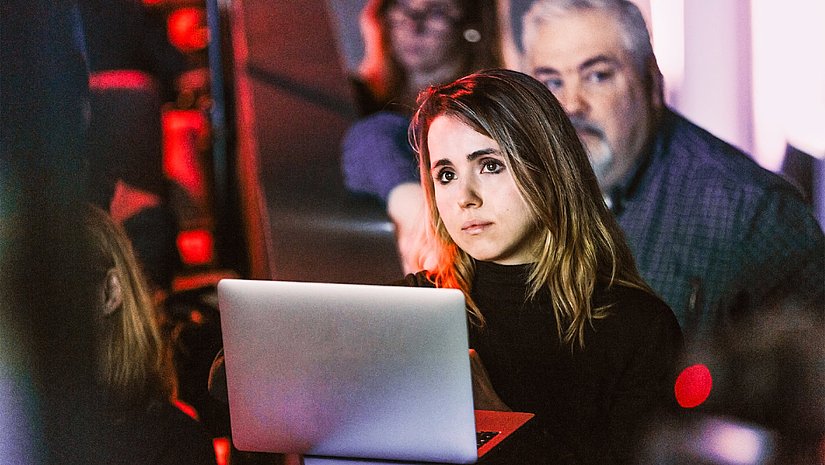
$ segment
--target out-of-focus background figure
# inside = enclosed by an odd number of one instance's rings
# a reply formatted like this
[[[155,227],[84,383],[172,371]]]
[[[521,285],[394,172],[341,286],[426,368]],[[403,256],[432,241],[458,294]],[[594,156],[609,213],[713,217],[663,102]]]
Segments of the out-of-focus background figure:
[[[767,302],[758,315],[750,315],[689,350],[683,356],[683,369],[674,387],[674,393],[683,410],[680,415],[651,428],[639,457],[639,464],[685,465],[699,463],[711,465],[789,465],[825,463],[825,344],[825,325],[821,320],[811,317],[812,311],[794,304]]]
[[[509,21],[509,0],[371,0],[362,10],[361,25],[365,46],[365,55],[353,84],[361,113],[366,116],[351,127],[343,140],[342,167],[347,188],[353,192],[377,197],[386,205],[388,215],[394,224],[403,268],[407,272],[415,272],[421,269],[429,249],[423,228],[422,193],[419,186],[415,157],[407,137],[409,118],[417,93],[426,86],[448,82],[477,70],[493,67],[514,66],[515,49],[511,37]]]
[[[84,216],[85,231],[92,250],[88,260],[90,275],[85,277],[86,283],[97,295],[96,312],[99,367],[99,381],[103,391],[103,422],[100,440],[107,464],[137,461],[142,463],[207,465],[216,463],[211,438],[204,427],[176,406],[178,380],[169,341],[163,338],[160,329],[161,314],[154,303],[128,238],[122,228],[116,225],[106,213],[95,207],[89,207]]]

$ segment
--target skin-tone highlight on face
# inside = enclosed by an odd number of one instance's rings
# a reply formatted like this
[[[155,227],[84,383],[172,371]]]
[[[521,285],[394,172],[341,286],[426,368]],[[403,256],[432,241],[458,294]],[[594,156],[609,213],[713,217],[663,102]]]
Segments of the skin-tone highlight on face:
[[[506,265],[522,264],[534,262],[536,258],[534,254],[537,233],[528,205],[520,194],[498,144],[492,139],[479,133],[458,118],[444,115],[435,118],[430,125],[427,142],[430,159],[430,173],[433,180],[436,206],[447,231],[458,247],[475,259]]]
[[[647,86],[645,77],[640,75],[625,47],[619,26],[607,13],[598,11],[582,11],[547,19],[538,27],[534,42],[525,58],[528,72],[548,87],[560,102],[573,123],[587,151],[602,190],[606,192],[622,181],[635,164],[649,138],[654,101],[654,91]]]

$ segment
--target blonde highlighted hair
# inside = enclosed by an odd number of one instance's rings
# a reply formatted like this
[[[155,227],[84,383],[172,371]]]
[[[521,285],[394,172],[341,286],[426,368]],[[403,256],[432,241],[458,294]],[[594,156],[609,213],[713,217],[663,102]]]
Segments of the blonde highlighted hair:
[[[465,294],[473,321],[482,326],[485,320],[470,296],[474,270],[474,260],[457,246],[445,228],[436,206],[427,140],[430,125],[435,118],[443,115],[456,118],[482,134],[496,141],[521,195],[529,206],[540,238],[528,279],[529,299],[543,289],[549,290],[560,338],[567,343],[584,345],[584,330],[591,320],[604,317],[609,309],[605,307],[593,308],[592,297],[597,285],[609,286],[616,283],[652,292],[639,275],[630,251],[614,218],[606,206],[584,149],[572,125],[552,93],[535,79],[516,71],[492,69],[467,76],[447,85],[431,87],[420,94],[419,105],[410,127],[410,138],[419,155],[421,180],[425,192],[431,219],[430,232],[437,239],[441,260],[429,276],[436,286],[461,289]]]

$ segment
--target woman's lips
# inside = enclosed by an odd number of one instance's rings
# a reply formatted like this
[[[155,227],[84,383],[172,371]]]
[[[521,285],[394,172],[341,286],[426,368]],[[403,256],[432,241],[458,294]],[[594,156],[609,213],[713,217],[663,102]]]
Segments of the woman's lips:
[[[468,221],[463,224],[461,230],[464,232],[472,235],[479,234],[492,224],[492,222],[475,220],[471,220],[473,221]]]

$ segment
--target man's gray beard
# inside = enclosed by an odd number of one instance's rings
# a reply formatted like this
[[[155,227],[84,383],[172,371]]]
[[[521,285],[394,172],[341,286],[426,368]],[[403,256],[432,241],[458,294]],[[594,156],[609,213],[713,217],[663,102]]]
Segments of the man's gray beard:
[[[581,142],[587,153],[589,160],[600,187],[604,192],[606,184],[606,179],[614,162],[614,154],[601,128],[595,124],[583,118],[571,114],[570,119],[577,131],[589,135],[587,139],[590,144],[580,137]],[[596,143],[595,147],[590,146]]]
[[[609,173],[614,160],[614,155],[607,141],[599,136],[598,143],[595,147],[591,147],[593,140],[591,138],[591,144],[583,144],[587,153],[589,160],[601,189],[604,191],[606,179]]]

